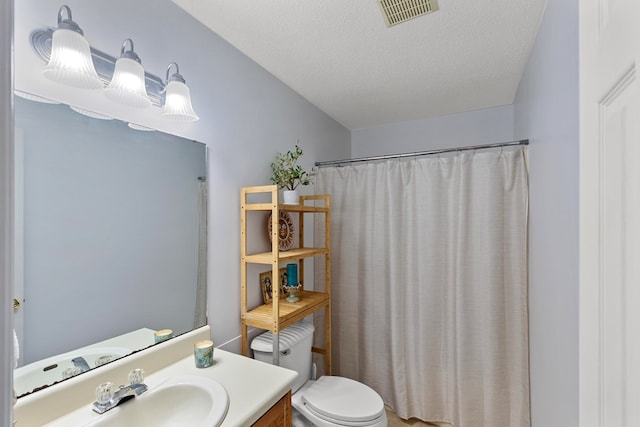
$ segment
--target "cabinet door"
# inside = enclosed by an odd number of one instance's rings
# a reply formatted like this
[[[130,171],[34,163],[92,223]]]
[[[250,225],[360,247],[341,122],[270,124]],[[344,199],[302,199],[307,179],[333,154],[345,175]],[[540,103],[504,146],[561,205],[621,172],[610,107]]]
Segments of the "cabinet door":
[[[253,425],[253,427],[292,427],[291,412],[291,393],[290,391],[275,404],[257,421]]]

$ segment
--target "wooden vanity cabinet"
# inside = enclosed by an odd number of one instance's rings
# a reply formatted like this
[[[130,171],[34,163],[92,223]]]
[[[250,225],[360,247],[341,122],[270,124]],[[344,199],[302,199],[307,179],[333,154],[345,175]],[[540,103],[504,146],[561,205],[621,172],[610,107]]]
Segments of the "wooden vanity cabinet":
[[[292,422],[291,395],[291,391],[290,391],[275,404],[257,421],[251,427],[292,427]]]

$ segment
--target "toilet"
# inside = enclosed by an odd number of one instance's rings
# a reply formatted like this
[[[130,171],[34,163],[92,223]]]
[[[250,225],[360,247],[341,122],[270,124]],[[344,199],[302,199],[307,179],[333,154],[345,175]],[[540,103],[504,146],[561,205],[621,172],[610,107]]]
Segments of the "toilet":
[[[372,389],[364,384],[347,378],[335,376],[323,376],[316,380],[311,380],[312,361],[311,352],[314,328],[312,324],[305,322],[299,322],[279,332],[280,348],[280,366],[298,372],[299,376],[292,386],[293,426],[298,427],[308,426],[327,427],[347,426],[352,427],[387,427],[387,419],[382,398]],[[252,340],[251,345],[255,359],[271,364],[273,348],[272,333],[266,332]]]

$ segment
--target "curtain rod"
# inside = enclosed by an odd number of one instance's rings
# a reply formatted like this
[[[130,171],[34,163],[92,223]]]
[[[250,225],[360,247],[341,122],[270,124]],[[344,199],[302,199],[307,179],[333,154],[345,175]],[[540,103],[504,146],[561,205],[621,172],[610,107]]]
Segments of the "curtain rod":
[[[528,145],[530,140],[526,139],[523,139],[514,141],[499,143],[450,148],[440,149],[418,152],[417,152],[367,157],[339,160],[315,162],[315,167],[321,167],[359,162],[363,162],[412,157],[422,156],[446,153],[481,149],[498,148],[507,146]]]

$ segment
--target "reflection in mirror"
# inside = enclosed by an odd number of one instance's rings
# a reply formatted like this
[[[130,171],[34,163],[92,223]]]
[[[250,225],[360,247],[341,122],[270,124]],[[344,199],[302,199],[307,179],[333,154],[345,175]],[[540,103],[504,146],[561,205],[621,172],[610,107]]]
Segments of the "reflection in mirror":
[[[118,120],[98,120],[77,113],[65,105],[45,104],[15,97],[16,155],[16,294],[22,302],[15,312],[15,322],[20,344],[19,366],[14,377],[19,395],[154,344],[154,331],[171,328],[174,336],[206,324],[206,238],[206,148],[203,144],[158,132],[137,132]]]

